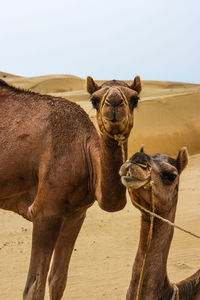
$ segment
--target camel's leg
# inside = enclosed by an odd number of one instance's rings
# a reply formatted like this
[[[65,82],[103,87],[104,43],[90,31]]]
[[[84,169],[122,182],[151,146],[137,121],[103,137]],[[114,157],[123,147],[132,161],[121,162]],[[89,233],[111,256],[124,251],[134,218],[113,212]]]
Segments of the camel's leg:
[[[44,300],[46,279],[52,254],[55,246],[56,241],[61,225],[62,219],[55,216],[49,216],[33,222],[32,248],[31,257],[28,275],[23,297],[24,300]]]
[[[42,186],[32,205],[28,210],[28,215],[31,219],[33,223],[32,244],[31,258],[30,263],[28,275],[23,297],[24,300],[44,300],[46,280],[51,258],[62,223],[63,218],[60,214],[59,209],[59,199],[55,200],[55,196],[53,196],[51,191],[48,187]]]
[[[70,259],[75,242],[78,234],[83,223],[85,217],[86,209],[81,210],[76,212],[66,217],[59,234],[56,244],[53,261],[49,277],[49,282],[50,300],[60,300],[63,294],[66,285],[68,269]]]

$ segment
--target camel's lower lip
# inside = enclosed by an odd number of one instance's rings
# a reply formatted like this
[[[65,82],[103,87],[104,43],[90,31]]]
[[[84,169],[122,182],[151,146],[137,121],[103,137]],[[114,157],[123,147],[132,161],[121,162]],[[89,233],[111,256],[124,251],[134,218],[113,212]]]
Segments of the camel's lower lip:
[[[138,189],[142,187],[148,183],[149,179],[143,180],[139,180],[138,178],[127,176],[122,176],[121,178],[122,184],[128,188]]]

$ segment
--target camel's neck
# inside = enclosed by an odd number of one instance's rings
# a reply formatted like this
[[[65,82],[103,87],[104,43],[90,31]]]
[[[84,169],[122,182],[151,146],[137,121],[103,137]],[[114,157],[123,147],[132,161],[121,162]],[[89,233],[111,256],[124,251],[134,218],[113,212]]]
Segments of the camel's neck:
[[[151,243],[147,258],[144,276],[142,295],[141,300],[147,300],[170,299],[173,292],[172,288],[170,285],[167,274],[167,260],[174,229],[167,224],[157,219],[154,222],[153,234]],[[127,300],[135,300],[137,292],[139,280],[140,275],[143,261],[146,250],[146,245],[150,224],[149,217],[142,215],[141,219],[141,223],[140,240],[138,249],[132,272],[132,276],[129,288],[127,295]],[[175,213],[176,208],[173,208],[170,213],[163,216],[171,221],[174,221]]]
[[[93,156],[95,163],[94,167],[95,171],[94,172],[97,176],[96,184],[95,189],[95,195],[101,208],[107,211],[116,211],[121,209],[125,206],[126,202],[126,188],[122,185],[121,180],[119,174],[119,170],[123,162],[122,155],[122,150],[116,141],[104,136],[100,136],[100,142],[98,152],[98,158]],[[127,142],[124,142],[124,148],[126,154],[127,152]]]

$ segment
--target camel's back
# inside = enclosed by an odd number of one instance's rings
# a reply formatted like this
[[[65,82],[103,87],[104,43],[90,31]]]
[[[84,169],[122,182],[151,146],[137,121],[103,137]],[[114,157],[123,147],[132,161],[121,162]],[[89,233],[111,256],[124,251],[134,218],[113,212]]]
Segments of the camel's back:
[[[63,155],[69,145],[73,148],[73,144],[80,143],[92,135],[95,136],[97,135],[95,128],[88,116],[80,106],[67,100],[46,95],[42,95],[35,93],[18,89],[11,87],[4,82],[0,80],[0,113],[1,125],[0,136],[1,156],[0,163],[4,164],[9,161],[21,161],[28,160],[30,166],[30,161],[36,162],[40,159],[42,154],[47,151],[51,152],[54,156]]]
[[[67,136],[67,140],[72,141],[75,136],[80,132],[87,132],[94,131],[94,127],[88,116],[80,106],[67,100],[47,95],[43,95],[14,88],[8,85],[4,81],[0,80],[0,103],[1,125],[1,135],[9,133],[10,140],[14,139],[14,141],[30,136],[34,137],[34,134],[42,136],[46,131],[51,131],[53,137],[58,138],[61,134],[62,140]]]

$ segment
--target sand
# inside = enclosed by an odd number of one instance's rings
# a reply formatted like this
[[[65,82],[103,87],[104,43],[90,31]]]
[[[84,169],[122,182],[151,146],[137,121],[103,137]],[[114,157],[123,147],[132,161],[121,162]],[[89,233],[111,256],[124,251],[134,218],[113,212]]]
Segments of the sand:
[[[129,155],[137,151],[143,143],[145,146],[145,150],[149,153],[161,152],[174,156],[182,146],[187,146],[190,155],[200,153],[200,116],[200,84],[192,84],[176,82],[146,81],[142,81],[143,87],[138,107],[135,111],[135,126],[130,136],[129,143]],[[21,77],[6,73],[0,72],[0,78],[17,87],[32,90],[36,92],[43,93],[65,98],[78,103],[83,107],[90,116],[92,120],[96,125],[95,111],[89,101],[89,95],[85,89],[86,84],[84,79],[76,76],[68,75],[50,75],[34,77]],[[104,82],[99,80],[98,84]]]
[[[129,156],[137,151],[141,144],[145,144],[145,150],[150,153],[157,152],[163,152],[175,156],[179,148],[185,145],[189,148],[190,158],[189,165],[182,175],[181,180],[176,220],[177,224],[199,234],[200,222],[200,143],[199,139],[200,129],[199,119],[200,107],[200,86],[181,83],[146,81],[142,83],[144,88],[140,104],[135,113],[135,126],[129,142]],[[120,300],[124,299],[131,275],[131,270],[137,247],[139,234],[140,212],[129,202],[123,211],[115,213],[107,213],[103,211],[95,204],[87,211],[87,217],[77,240],[70,264],[68,283],[63,299],[90,300],[98,300],[107,299]],[[30,253],[32,224],[12,212],[0,210],[0,300],[21,299],[28,269]],[[0,77],[17,86],[32,89],[39,92],[59,95],[77,102],[89,113],[91,118],[95,123],[95,112],[88,101],[89,95],[84,91],[85,81],[75,76],[67,75],[56,75],[27,78],[0,72]],[[199,268],[200,256],[200,241],[182,232],[176,230],[169,256],[168,267],[169,276],[172,281],[178,281],[190,275]],[[48,289],[46,297],[48,300]]]

